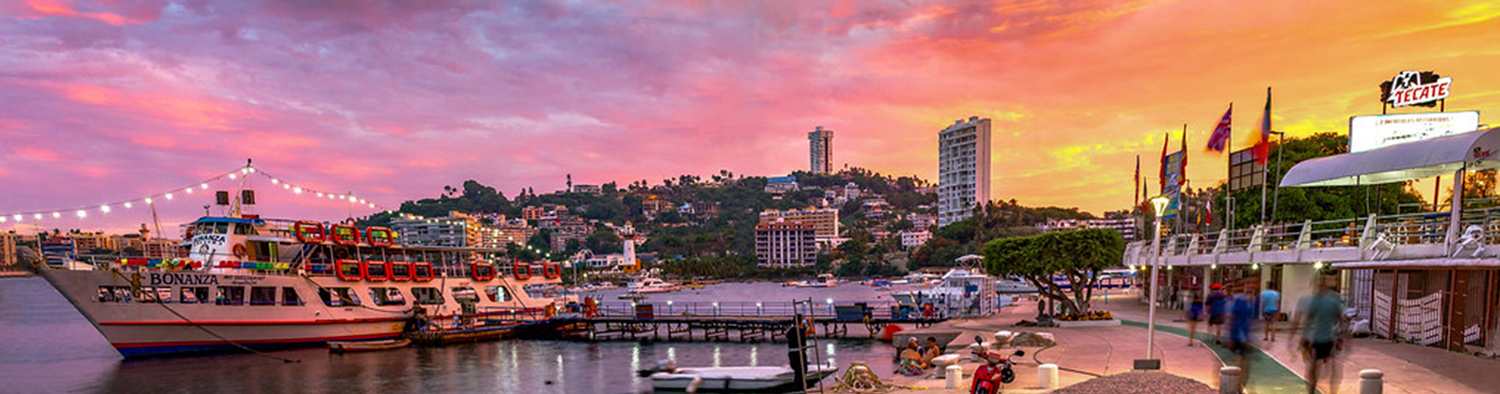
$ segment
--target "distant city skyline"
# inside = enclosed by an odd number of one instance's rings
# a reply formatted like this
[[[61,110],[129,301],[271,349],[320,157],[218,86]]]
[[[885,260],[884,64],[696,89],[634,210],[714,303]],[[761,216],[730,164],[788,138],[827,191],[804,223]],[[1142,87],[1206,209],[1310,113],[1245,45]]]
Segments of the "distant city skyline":
[[[791,137],[816,125],[840,132],[837,163],[892,174],[937,179],[937,131],[961,116],[993,119],[992,197],[1032,205],[1074,206],[1097,214],[1130,206],[1135,155],[1142,156],[1142,173],[1153,174],[1164,136],[1188,124],[1189,178],[1198,188],[1224,179],[1224,157],[1205,154],[1201,146],[1230,102],[1237,103],[1231,149],[1242,149],[1257,121],[1267,85],[1275,88],[1274,124],[1291,137],[1346,130],[1349,116],[1381,113],[1378,85],[1407,70],[1430,70],[1454,79],[1447,110],[1500,110],[1500,78],[1488,68],[1492,43],[1500,38],[1500,12],[1490,3],[1458,1],[1413,6],[1396,2],[1285,2],[888,3],[876,1],[574,4],[555,2],[396,5],[262,2],[170,3],[27,2],[0,6],[0,185],[0,212],[52,210],[106,203],[190,185],[254,159],[258,166],[312,189],[355,193],[385,206],[442,193],[442,188],[474,178],[512,197],[525,187],[542,192],[563,189],[565,173],[581,184],[653,182],[683,174],[779,175],[806,168],[807,141]],[[258,212],[278,217],[325,219],[371,213],[334,200],[297,197],[262,184]],[[41,222],[42,228],[125,229],[152,221],[139,206],[102,215]],[[205,195],[160,204],[163,227],[202,215]]]

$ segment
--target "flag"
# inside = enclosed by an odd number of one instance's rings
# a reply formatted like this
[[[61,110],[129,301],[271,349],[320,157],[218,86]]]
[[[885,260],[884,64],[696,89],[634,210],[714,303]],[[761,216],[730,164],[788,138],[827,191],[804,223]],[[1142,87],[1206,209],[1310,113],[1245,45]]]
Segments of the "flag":
[[[1161,155],[1161,159],[1159,181],[1159,185],[1161,185],[1165,191],[1167,159],[1167,151],[1170,137],[1169,133],[1164,133],[1164,138],[1163,147]]]
[[[1186,124],[1184,124],[1184,128],[1181,137],[1181,148],[1182,156],[1180,160],[1180,165],[1178,177],[1178,185],[1180,186],[1186,184],[1186,168],[1188,161],[1186,133]]]
[[[1211,204],[1212,202],[1212,197],[1205,201],[1205,210],[1204,215],[1206,215],[1206,223],[1212,226],[1213,222],[1213,216]]]
[[[1267,165],[1269,156],[1269,142],[1272,129],[1271,110],[1272,106],[1271,97],[1271,88],[1268,86],[1267,93],[1266,103],[1260,126],[1260,132],[1257,137],[1253,152],[1257,163],[1261,165]]]
[[[1206,149],[1221,153],[1224,152],[1231,137],[1231,125],[1232,103],[1219,122],[1209,138]]]
[[[1136,164],[1134,176],[1133,185],[1137,188],[1133,195],[1133,199],[1135,195],[1139,195],[1141,182],[1140,165],[1140,157],[1141,156],[1137,155],[1136,160]],[[1138,199],[1134,205],[1139,205],[1140,201]]]

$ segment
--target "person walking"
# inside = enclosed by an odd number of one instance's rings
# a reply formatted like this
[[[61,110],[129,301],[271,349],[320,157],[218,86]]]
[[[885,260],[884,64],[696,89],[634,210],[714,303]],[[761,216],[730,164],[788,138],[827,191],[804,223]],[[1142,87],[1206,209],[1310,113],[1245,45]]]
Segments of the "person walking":
[[[1329,377],[1330,393],[1336,394],[1339,384],[1337,364],[1333,362],[1336,351],[1341,350],[1344,340],[1341,327],[1344,323],[1344,306],[1340,296],[1331,285],[1321,284],[1317,293],[1305,297],[1300,301],[1297,316],[1293,321],[1292,328],[1295,333],[1301,328],[1301,338],[1298,343],[1304,356],[1307,360],[1307,393],[1315,394],[1320,371],[1326,370]]]
[[[1204,319],[1205,315],[1203,300],[1195,296],[1189,305],[1186,311],[1186,318],[1188,325],[1189,333],[1187,346],[1192,347],[1197,339],[1196,335],[1198,323]]]
[[[1221,344],[1224,319],[1226,312],[1226,302],[1227,296],[1221,289],[1221,284],[1215,283],[1211,285],[1211,293],[1207,296],[1206,301],[1208,312],[1208,331],[1214,333],[1214,344]]]
[[[1267,341],[1274,342],[1276,337],[1275,326],[1279,316],[1281,294],[1275,289],[1278,287],[1276,282],[1272,281],[1267,283],[1266,287],[1260,294],[1260,301],[1264,322],[1263,341]]]
[[[1244,392],[1244,386],[1251,375],[1248,357],[1251,345],[1252,325],[1261,316],[1256,307],[1256,301],[1248,289],[1244,289],[1225,301],[1227,305],[1228,329],[1228,348],[1235,356],[1241,371],[1239,381],[1239,392]]]

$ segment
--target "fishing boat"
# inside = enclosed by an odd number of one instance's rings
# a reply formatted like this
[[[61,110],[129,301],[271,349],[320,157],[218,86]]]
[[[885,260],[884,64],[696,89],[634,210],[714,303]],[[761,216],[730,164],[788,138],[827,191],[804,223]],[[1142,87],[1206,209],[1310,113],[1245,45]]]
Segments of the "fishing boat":
[[[330,352],[335,353],[342,353],[365,352],[390,350],[407,347],[412,342],[408,339],[401,339],[370,341],[331,341],[327,343]]]
[[[459,317],[545,320],[560,306],[556,300],[527,294],[525,284],[559,284],[561,269],[556,263],[533,264],[498,260],[504,249],[416,246],[398,245],[391,230],[380,227],[359,228],[355,224],[269,219],[243,212],[237,198],[224,215],[203,217],[186,225],[186,255],[167,259],[123,258],[94,262],[91,270],[71,270],[40,267],[40,274],[76,308],[120,354],[128,358],[258,348],[324,346],[330,342],[397,340],[419,310],[431,324],[446,326]],[[466,303],[477,306],[477,314],[467,317],[460,307]]]
[[[986,275],[961,268],[950,269],[931,289],[890,293],[899,305],[914,311],[918,311],[925,317],[983,316],[993,313],[998,309],[998,302],[994,279]]]
[[[654,391],[729,392],[754,393],[777,393],[800,392],[812,387],[818,382],[836,372],[838,368],[832,365],[809,365],[806,372],[806,387],[800,387],[795,380],[795,373],[790,366],[768,367],[752,367],[748,366],[730,367],[713,367],[679,368],[669,372],[657,372],[650,375]]]

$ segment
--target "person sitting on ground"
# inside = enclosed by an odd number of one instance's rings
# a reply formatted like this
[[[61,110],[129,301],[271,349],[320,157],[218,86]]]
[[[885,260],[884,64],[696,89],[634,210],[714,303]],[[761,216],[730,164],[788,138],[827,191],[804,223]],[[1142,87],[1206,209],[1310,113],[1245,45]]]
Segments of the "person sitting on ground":
[[[921,361],[924,369],[933,367],[932,362],[934,358],[942,355],[942,349],[937,343],[935,337],[929,336],[926,340],[926,345],[923,347]]]
[[[920,352],[917,339],[914,337],[909,339],[906,347],[900,354],[900,360],[895,372],[907,376],[917,376],[923,374],[922,360],[922,356]]]

